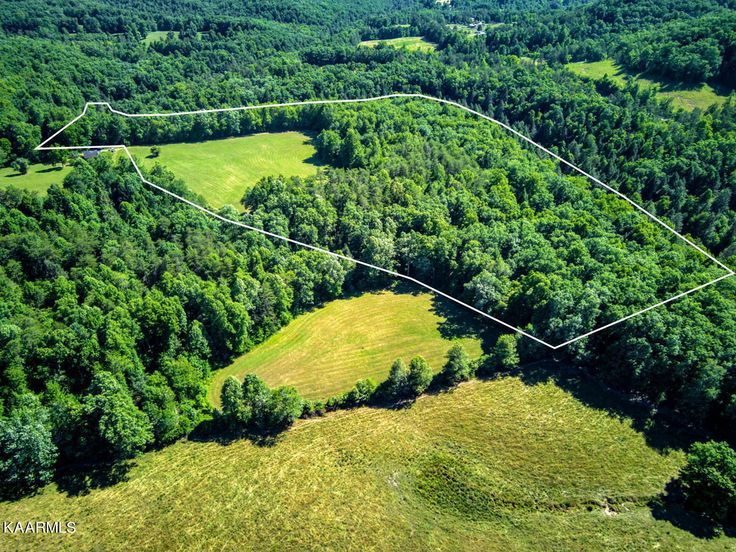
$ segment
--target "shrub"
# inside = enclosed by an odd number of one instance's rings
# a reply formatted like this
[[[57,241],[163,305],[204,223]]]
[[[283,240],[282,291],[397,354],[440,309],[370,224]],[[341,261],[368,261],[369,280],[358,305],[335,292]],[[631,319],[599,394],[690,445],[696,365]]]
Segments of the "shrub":
[[[325,413],[325,403],[320,400],[304,400],[303,405],[301,416],[303,418],[309,418],[319,416],[323,416]]]
[[[377,385],[371,378],[359,380],[351,390],[344,396],[343,405],[349,407],[355,407],[365,404],[370,401],[377,388]]]
[[[328,398],[325,405],[326,411],[333,411],[338,409],[342,407],[343,402],[344,398],[344,395],[337,395]]]

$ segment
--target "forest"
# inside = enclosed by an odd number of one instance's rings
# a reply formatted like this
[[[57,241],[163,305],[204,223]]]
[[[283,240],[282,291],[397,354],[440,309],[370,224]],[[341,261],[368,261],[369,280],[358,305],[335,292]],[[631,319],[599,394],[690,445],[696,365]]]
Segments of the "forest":
[[[703,111],[684,112],[634,84],[583,81],[562,67],[569,61],[613,58],[629,68],[679,81],[712,81],[734,86],[733,2],[710,0],[582,2],[458,2],[449,10],[415,0],[353,2],[203,2],[194,14],[185,2],[132,2],[133,10],[101,1],[4,3],[0,10],[0,167],[41,162],[74,166],[70,174],[44,196],[13,188],[0,190],[0,470],[12,495],[26,494],[51,480],[58,471],[94,461],[115,462],[177,441],[213,416],[205,391],[212,372],[265,340],[299,314],[348,292],[381,289],[392,283],[385,275],[221,224],[144,187],[127,160],[107,154],[88,161],[67,153],[33,151],[36,145],[79,113],[86,101],[103,100],[126,112],[175,111],[323,98],[352,98],[396,92],[420,92],[462,103],[502,121],[619,189],[730,265],[736,267],[736,98]],[[244,215],[224,206],[225,216],[416,277],[552,342],[561,342],[722,274],[717,267],[608,194],[523,146],[509,135],[448,107],[404,100],[353,107],[313,107],[130,121],[97,109],[58,137],[58,145],[118,143],[149,145],[289,130],[309,131],[325,168],[309,179],[268,177],[243,194]],[[736,284],[732,279],[554,353],[629,396],[672,414],[682,425],[734,444],[736,416]],[[260,431],[283,427],[322,408],[285,389],[271,390],[252,378],[226,384],[225,417]],[[332,400],[335,408],[382,400],[405,400],[431,385],[420,358],[397,366],[384,384],[360,382],[351,396]],[[497,350],[472,367],[457,350],[443,380],[457,383],[476,371],[490,373],[551,355],[528,341],[503,336]],[[356,47],[361,39],[422,35],[439,45],[434,53]],[[147,176],[158,185],[197,200],[181,181],[159,166]],[[499,24],[478,39],[448,25],[468,22],[470,16]],[[172,31],[149,45],[143,40],[152,31]]]

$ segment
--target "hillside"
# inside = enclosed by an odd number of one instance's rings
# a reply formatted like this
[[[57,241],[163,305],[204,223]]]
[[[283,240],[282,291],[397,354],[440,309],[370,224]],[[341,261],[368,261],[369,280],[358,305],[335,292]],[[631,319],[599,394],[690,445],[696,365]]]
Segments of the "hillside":
[[[300,422],[273,444],[259,445],[243,440],[228,443],[185,441],[135,460],[115,484],[86,489],[84,479],[71,478],[35,497],[0,505],[2,519],[35,519],[41,513],[50,519],[76,519],[76,535],[12,537],[11,547],[41,549],[91,549],[104,538],[107,548],[159,549],[198,548],[229,550],[248,548],[303,548],[318,545],[331,548],[514,550],[565,549],[722,549],[733,542],[725,538],[703,541],[654,515],[647,502],[658,495],[683,461],[681,451],[655,451],[628,418],[609,414],[622,406],[602,389],[571,376],[553,376],[560,367],[527,369],[524,376],[465,384],[453,392],[423,398],[405,410],[358,409]]]

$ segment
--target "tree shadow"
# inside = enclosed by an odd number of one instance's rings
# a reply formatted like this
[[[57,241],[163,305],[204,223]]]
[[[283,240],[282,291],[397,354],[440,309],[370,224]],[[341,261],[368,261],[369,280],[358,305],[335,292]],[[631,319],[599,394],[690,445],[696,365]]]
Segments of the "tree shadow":
[[[40,174],[55,172],[61,171],[63,168],[63,166],[54,166],[35,171],[35,173]]]
[[[106,488],[128,480],[129,471],[137,464],[131,461],[122,462],[116,462],[71,466],[62,470],[56,475],[54,480],[59,490],[72,497],[87,495],[91,490]]]
[[[664,492],[649,501],[648,505],[655,519],[668,522],[700,539],[713,539],[722,533],[730,537],[736,536],[736,528],[730,527],[725,527],[702,515],[688,510],[685,506],[679,480],[674,478],[666,486]]]
[[[519,377],[525,384],[532,386],[550,382],[569,393],[587,407],[606,412],[609,416],[630,423],[631,427],[643,436],[647,445],[660,454],[665,454],[675,450],[687,450],[694,442],[705,440],[709,437],[701,430],[685,426],[674,413],[665,408],[656,408],[644,401],[633,399],[628,395],[608,387],[594,375],[567,362],[555,359],[545,359],[522,366],[509,374]],[[654,518],[665,521],[702,539],[711,539],[723,533],[729,536],[736,536],[736,529],[722,526],[703,516],[688,510],[685,506],[679,480],[670,480],[661,494],[651,499],[647,504]]]
[[[656,408],[644,401],[636,400],[625,394],[607,386],[591,374],[566,362],[554,359],[544,359],[521,367],[513,372],[527,385],[535,385],[551,382],[572,395],[586,406],[597,410],[601,410],[618,419],[630,421],[632,428],[642,434],[650,447],[663,454],[673,450],[686,450],[693,442],[704,439],[703,433],[692,428],[684,427],[681,421],[675,418],[674,414],[663,408]]]
[[[228,446],[238,441],[248,440],[255,445],[261,447],[273,447],[281,440],[284,433],[288,428],[283,428],[277,431],[265,432],[258,432],[241,429],[234,429],[228,426],[221,419],[213,418],[200,422],[191,433],[187,436],[187,440],[194,442],[211,442],[216,443],[222,446]]]
[[[489,353],[498,339],[503,333],[495,323],[488,323],[478,315],[474,315],[469,311],[445,299],[435,296],[432,300],[432,312],[443,319],[438,325],[438,329],[442,337],[449,340],[453,340],[465,338],[479,338],[481,342],[481,348],[484,353]]]

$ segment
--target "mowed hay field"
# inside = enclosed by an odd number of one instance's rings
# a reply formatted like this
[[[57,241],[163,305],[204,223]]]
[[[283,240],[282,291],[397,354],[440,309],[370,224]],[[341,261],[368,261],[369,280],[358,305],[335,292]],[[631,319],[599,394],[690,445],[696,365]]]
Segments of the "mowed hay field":
[[[356,297],[337,300],[298,317],[271,338],[214,375],[209,394],[211,403],[219,406],[219,393],[225,379],[233,374],[240,379],[247,373],[256,373],[272,386],[293,385],[304,397],[323,399],[348,390],[360,379],[370,377],[380,382],[387,376],[392,362],[397,358],[403,358],[407,363],[415,355],[423,355],[435,371],[439,371],[444,363],[446,353],[453,343],[452,333],[442,331],[449,326],[444,317],[435,311],[438,305],[459,317],[467,316],[458,309],[439,302],[430,294],[413,294],[386,291],[379,293],[369,293]],[[474,359],[481,355],[481,340],[466,337],[458,339]]]
[[[12,186],[38,192],[41,195],[45,194],[49,187],[53,184],[61,185],[65,176],[71,172],[72,166],[54,166],[42,164],[30,164],[26,174],[20,174],[10,167],[0,168],[0,188],[7,188]]]
[[[161,154],[155,158],[150,158],[150,146],[136,146],[129,149],[145,165],[150,167],[159,162],[184,181],[192,191],[203,196],[209,205],[218,208],[226,204],[242,209],[240,202],[246,190],[254,185],[263,177],[280,175],[287,177],[296,176],[305,177],[315,174],[319,168],[316,162],[316,150],[307,135],[297,132],[265,133],[233,138],[190,143],[160,145]]]
[[[636,75],[629,73],[623,68],[612,60],[605,59],[597,62],[576,62],[565,65],[566,67],[581,76],[596,80],[601,79],[605,75],[618,84],[623,86],[627,76],[633,78],[643,87],[650,88],[654,87],[658,89],[657,96],[664,98],[671,98],[674,106],[688,110],[692,110],[696,108],[705,109],[711,105],[718,105],[725,101],[727,94],[716,90],[710,85],[706,83],[690,86],[683,86],[677,83],[672,83],[654,80],[643,75]]]
[[[358,46],[369,47],[375,47],[381,44],[393,47],[406,49],[410,51],[417,51],[430,52],[435,51],[437,46],[436,43],[431,42],[422,37],[401,37],[397,38],[361,41]]]
[[[4,549],[65,550],[369,550],[725,550],[736,542],[723,537],[703,541],[665,520],[654,519],[648,501],[659,494],[684,462],[682,451],[659,452],[650,447],[628,418],[585,405],[577,396],[604,401],[607,391],[570,375],[551,380],[558,367],[527,369],[526,382],[518,377],[469,382],[450,392],[420,398],[411,408],[397,410],[363,408],[332,413],[322,418],[300,421],[274,443],[263,446],[243,439],[228,443],[184,441],[136,459],[124,482],[72,496],[50,485],[40,495],[0,505],[0,517],[5,520],[76,520],[75,535],[2,535]]]

